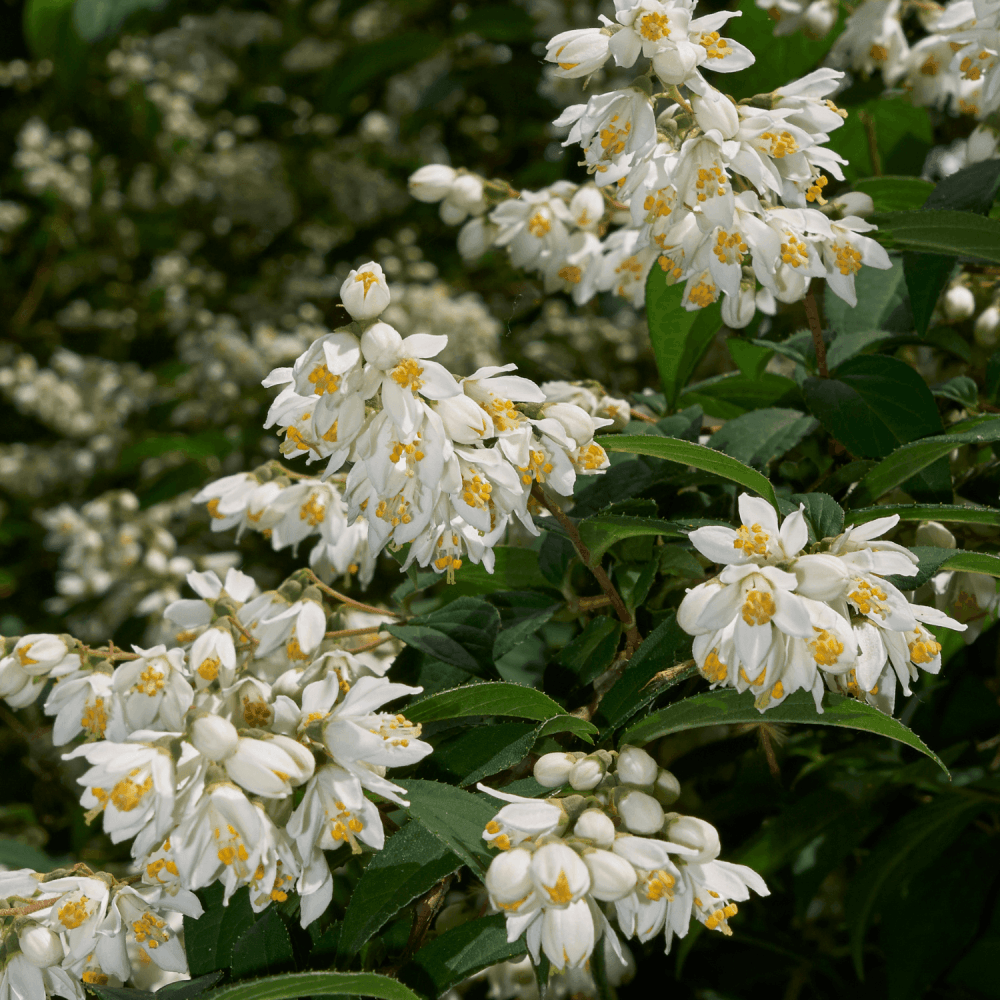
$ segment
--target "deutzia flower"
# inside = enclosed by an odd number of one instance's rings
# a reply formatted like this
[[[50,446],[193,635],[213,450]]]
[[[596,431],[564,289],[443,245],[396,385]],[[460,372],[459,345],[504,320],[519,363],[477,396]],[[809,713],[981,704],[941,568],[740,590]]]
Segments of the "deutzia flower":
[[[588,76],[604,65],[609,55],[610,35],[601,29],[587,28],[561,32],[550,39],[546,47],[546,60],[557,64],[556,76],[569,79]]]
[[[388,306],[390,299],[389,289],[382,268],[376,262],[370,261],[359,268],[351,270],[342,285],[340,291],[342,303],[353,319],[361,321],[374,319],[378,315]]]
[[[119,665],[112,676],[113,688],[119,698],[122,709],[121,716],[115,716],[109,736],[113,739],[123,740],[131,732],[143,729],[158,729],[164,731],[177,731],[183,728],[183,718],[193,700],[193,690],[186,676],[186,659],[182,649],[167,650],[164,644],[147,649],[132,646],[137,658]]]

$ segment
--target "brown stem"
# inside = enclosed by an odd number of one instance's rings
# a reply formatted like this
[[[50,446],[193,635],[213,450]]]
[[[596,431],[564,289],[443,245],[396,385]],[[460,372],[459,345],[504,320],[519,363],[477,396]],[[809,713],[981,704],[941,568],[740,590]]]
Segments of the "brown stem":
[[[867,111],[861,111],[857,113],[864,130],[869,154],[872,165],[872,171],[875,176],[882,176],[882,166],[878,148],[874,119]]]
[[[404,952],[398,964],[403,965],[421,946],[446,896],[455,875],[451,874],[437,883],[423,896],[415,904],[415,918]],[[395,965],[381,971],[388,975],[394,975],[398,966]]]
[[[759,734],[762,746],[768,765],[773,778],[780,783],[781,777],[780,770],[768,724],[759,724]]]
[[[47,908],[56,902],[61,897],[54,897],[47,899],[38,900],[21,907],[4,908],[0,909],[0,917],[19,916],[29,914]]]
[[[362,628],[337,630],[326,632],[324,638],[330,639],[351,637],[355,636],[375,634],[383,627],[379,625]]]
[[[576,526],[559,507],[547,497],[539,485],[535,483],[532,487],[531,496],[557,519],[566,532],[584,564],[594,576],[617,615],[626,628],[626,661],[638,647],[642,640],[634,621],[633,617],[605,571],[599,562],[594,561]]]
[[[657,422],[656,418],[648,415],[633,407],[634,408],[630,408],[630,415],[632,419],[636,419],[644,422],[656,424]]]
[[[606,595],[590,597],[580,597],[575,602],[578,608],[582,612],[587,612],[611,606],[611,601]]]
[[[319,589],[339,602],[369,613],[397,618],[401,618],[401,614],[363,603],[340,593],[327,585],[311,570],[305,570],[306,574]]]
[[[645,684],[641,690],[643,690],[655,684],[659,685],[670,681],[686,670],[695,665],[694,659],[690,659],[681,663],[658,672]]]
[[[818,374],[823,378],[829,378],[827,363],[826,350],[819,313],[812,286],[809,287],[804,300],[806,314],[816,353]]]
[[[260,643],[260,640],[252,635],[240,621],[234,616],[230,615],[224,619],[231,623],[247,642],[251,645],[252,649],[256,650]]]
[[[389,641],[393,638],[391,635],[386,635],[375,640],[361,645],[348,651],[354,654],[371,650]]]

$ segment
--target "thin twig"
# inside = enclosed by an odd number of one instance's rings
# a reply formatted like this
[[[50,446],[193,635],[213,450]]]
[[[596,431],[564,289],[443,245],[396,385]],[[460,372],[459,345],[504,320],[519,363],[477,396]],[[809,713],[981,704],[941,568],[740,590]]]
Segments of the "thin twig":
[[[630,415],[632,419],[636,419],[644,422],[653,424],[657,423],[656,418],[648,415],[633,407],[630,410]]]
[[[41,302],[53,274],[54,265],[60,249],[61,245],[54,233],[50,232],[45,250],[27,292],[18,307],[10,321],[11,328],[17,331],[27,326]]]
[[[762,747],[772,776],[776,781],[780,783],[781,777],[780,769],[773,744],[768,724],[763,723],[758,726]]]
[[[859,111],[858,117],[864,129],[869,154],[872,165],[873,176],[882,176],[882,166],[877,141],[874,118],[867,111]]]
[[[375,640],[352,649],[348,650],[349,653],[355,654],[373,649],[391,640],[394,637],[390,635],[386,635]]]
[[[611,599],[605,595],[600,596],[586,597],[579,597],[575,602],[578,609],[582,612],[588,612],[611,606]]]
[[[363,603],[340,593],[327,585],[311,570],[305,570],[306,574],[320,590],[342,603],[366,612],[382,616],[388,616],[399,619],[401,615],[395,612]]]
[[[642,640],[632,616],[623,600],[600,563],[594,561],[576,526],[560,507],[549,499],[537,483],[532,486],[531,496],[554,516],[566,532],[584,564],[594,576],[620,620],[626,627],[626,661],[638,647]]]
[[[829,373],[827,365],[826,349],[819,312],[811,284],[804,301],[806,314],[816,353],[818,375],[823,378],[829,378]]]
[[[53,897],[48,899],[38,900],[21,907],[4,908],[0,909],[0,917],[19,916],[29,914],[49,907],[57,901],[61,897]]]
[[[642,687],[643,691],[650,686],[668,682],[672,680],[684,671],[695,665],[694,659],[690,659],[681,663],[658,672]]]
[[[381,624],[362,628],[337,630],[326,632],[323,638],[330,639],[336,639],[377,633],[382,628]]]

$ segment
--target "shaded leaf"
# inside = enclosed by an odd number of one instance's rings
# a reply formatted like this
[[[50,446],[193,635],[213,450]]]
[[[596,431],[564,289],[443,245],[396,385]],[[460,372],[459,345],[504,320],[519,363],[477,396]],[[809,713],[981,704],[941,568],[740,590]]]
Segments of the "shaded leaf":
[[[231,963],[234,944],[254,922],[256,918],[249,901],[249,890],[245,887],[234,893],[226,907],[222,905],[224,890],[219,882],[199,892],[204,908],[204,914],[196,919],[184,916],[185,946],[190,974],[197,976],[228,967]]]
[[[682,536],[675,525],[669,521],[653,518],[636,517],[608,514],[597,514],[579,523],[578,527],[583,540],[589,550],[594,561],[599,561],[608,548],[620,541],[634,537],[664,536],[674,538]]]
[[[804,494],[793,494],[788,498],[790,503],[796,507],[801,503],[805,506],[805,515],[814,530],[816,540],[836,536],[843,530],[844,522],[844,510],[832,497],[824,493],[808,493]]]
[[[971,409],[978,405],[978,387],[974,379],[968,376],[957,376],[952,378],[933,389],[933,396],[949,399]]]
[[[269,908],[251,927],[244,932],[234,944],[232,950],[231,971],[234,978],[241,978],[285,964],[294,958],[288,929],[276,910]]]
[[[372,973],[303,972],[259,979],[230,985],[203,995],[204,1000],[298,1000],[303,997],[316,997],[332,995],[350,995],[375,997],[379,1000],[419,1000],[416,994],[397,980]]]
[[[131,14],[139,10],[148,9],[157,9],[165,6],[167,0],[76,0],[73,10],[73,20],[75,28],[84,41],[94,42],[116,31]]]
[[[412,618],[404,625],[391,624],[386,627],[389,632],[407,644],[415,647],[435,658],[481,676],[496,674],[492,651],[500,626],[500,617],[497,609],[484,600],[473,597],[460,597],[443,607],[426,615]]]
[[[622,627],[618,620],[606,615],[600,615],[591,619],[580,633],[564,647],[559,656],[559,662],[575,675],[581,684],[590,684],[611,665],[618,647]]]
[[[539,554],[531,549],[499,545],[493,549],[495,560],[493,573],[489,573],[482,565],[466,560],[456,573],[456,586],[461,589],[491,594],[498,590],[522,590],[547,587],[547,581],[539,568]]]
[[[902,521],[925,520],[989,525],[1000,527],[1000,509],[961,505],[931,504],[896,504],[854,509],[850,514],[850,522],[858,525],[883,517],[897,515]]]
[[[508,716],[543,721],[563,711],[562,707],[547,695],[540,691],[510,682],[488,682],[471,684],[438,693],[408,706],[406,712],[408,718],[415,722],[424,722],[468,716],[481,716],[485,715]]]
[[[883,328],[886,322],[904,300],[906,292],[902,261],[894,257],[890,271],[864,267],[855,277],[857,305],[853,307],[831,292],[827,286],[824,290],[824,311],[827,322],[838,336],[864,333]],[[838,343],[835,337],[832,347]]]
[[[764,408],[737,417],[723,425],[710,439],[709,446],[714,449],[718,449],[748,465],[756,467],[764,467],[772,460],[782,456],[795,447],[818,425],[815,419],[796,410],[776,408]]]
[[[853,189],[867,194],[873,199],[875,211],[879,213],[919,209],[934,190],[934,184],[919,177],[901,176],[862,177],[852,185]]]
[[[890,212],[880,220],[879,237],[889,238],[897,249],[923,251],[978,259],[1000,264],[1000,222],[969,212],[949,211]]]
[[[768,407],[801,405],[802,397],[798,385],[790,378],[766,372],[755,378],[749,377],[740,372],[717,375],[694,384],[683,392],[681,402],[687,406],[700,405],[706,414],[728,420],[753,410]]]

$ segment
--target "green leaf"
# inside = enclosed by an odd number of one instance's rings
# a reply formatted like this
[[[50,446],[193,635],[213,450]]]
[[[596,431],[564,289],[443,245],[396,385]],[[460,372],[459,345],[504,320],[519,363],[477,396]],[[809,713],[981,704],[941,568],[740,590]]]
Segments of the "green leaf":
[[[763,374],[767,364],[774,353],[774,349],[769,343],[762,341],[752,341],[737,337],[729,337],[726,342],[731,356],[739,369],[748,378],[757,379]]]
[[[896,515],[903,521],[918,521],[927,520],[988,525],[1000,528],[1000,509],[964,505],[926,504],[899,504],[859,508],[851,511],[850,520],[853,524],[860,525],[879,518]]]
[[[497,661],[533,635],[547,623],[560,608],[560,604],[553,603],[549,595],[530,592],[502,592],[491,595],[491,603],[498,608],[501,616],[502,628],[494,643],[493,658]]]
[[[935,397],[950,399],[969,409],[975,409],[978,404],[978,387],[974,379],[967,375],[953,377],[932,390]]]
[[[434,765],[446,773],[449,780],[460,786],[466,786],[510,768],[522,760],[530,751],[536,740],[536,725],[516,721],[464,727],[436,745],[433,760]]]
[[[956,266],[954,257],[944,255],[907,251],[902,254],[904,272],[914,324],[917,333],[922,336],[926,333],[942,290],[949,281]]]
[[[482,969],[525,954],[527,950],[523,935],[508,944],[505,919],[501,913],[470,920],[441,934],[418,951],[411,961],[400,970],[400,978],[426,997],[440,997],[451,988]]]
[[[777,501],[771,484],[761,473],[728,456],[701,445],[673,438],[645,436],[603,436],[597,440],[607,451],[622,452],[651,456],[719,475],[757,493],[772,504],[777,511]]]
[[[58,866],[55,860],[43,851],[30,845],[8,837],[0,837],[0,864],[4,865],[9,869],[28,867],[40,872],[47,872]]]
[[[664,272],[654,265],[647,279],[646,290],[646,310],[650,337],[660,377],[661,389],[670,411],[675,410],[678,397],[721,325],[720,311],[721,307],[718,303],[705,309],[689,311],[681,304],[684,288],[683,282],[668,287]]]
[[[805,505],[805,515],[814,530],[816,540],[835,536],[841,533],[844,523],[844,510],[832,497],[824,493],[792,494],[787,500],[796,507],[801,503]]]
[[[491,594],[499,590],[527,590],[533,588],[545,588],[550,585],[539,569],[539,557],[537,552],[531,549],[500,545],[494,548],[495,565],[493,573],[489,573],[482,565],[466,560],[456,572],[456,587],[461,591]]]
[[[940,180],[922,207],[928,209],[946,210],[950,209],[974,212],[981,215],[988,215],[1000,187],[1000,160],[990,159],[971,164]]]
[[[907,444],[897,449],[864,475],[848,498],[849,505],[865,505],[873,502],[890,490],[910,479],[915,474],[961,445],[990,443],[1000,440],[1000,419],[992,419],[980,424],[972,430],[954,434],[937,435]]]
[[[474,33],[489,41],[506,42],[531,42],[534,37],[535,20],[524,10],[508,5],[495,4],[472,8],[466,17],[456,22],[453,30],[455,35]]]
[[[443,44],[442,40],[427,32],[412,31],[397,34],[374,42],[352,45],[345,57],[339,60],[333,84],[325,95],[325,103],[332,107],[338,106],[376,80],[384,79],[434,55]]]
[[[995,405],[1000,399],[1000,349],[992,354],[987,362],[983,393],[987,401],[991,402]]]
[[[917,211],[913,212],[891,213],[881,217],[879,235],[885,241],[890,240],[897,249],[922,251],[973,258],[1000,264],[1000,222],[968,212],[950,211]]]
[[[801,405],[801,394],[797,385],[791,378],[765,372],[754,379],[741,373],[728,373],[712,377],[692,385],[683,391],[681,402],[686,406],[700,405],[707,414],[723,419],[732,419],[750,411],[766,407]]]
[[[810,408],[828,432],[854,455],[865,458],[881,458],[891,453],[898,445],[942,430],[941,420],[931,392],[920,375],[907,364],[894,358],[874,355],[856,357],[843,364],[832,378],[807,378],[804,389]]]
[[[779,458],[798,445],[818,425],[815,419],[796,410],[776,408],[765,408],[748,413],[728,421],[711,437],[709,444],[711,448],[721,450],[747,465],[762,468],[774,459]]]
[[[555,701],[541,691],[508,682],[490,682],[469,684],[438,693],[408,706],[406,710],[407,717],[412,721],[421,723],[465,716],[508,716],[542,721],[564,711]]]
[[[857,305],[853,307],[834,294],[826,287],[824,291],[824,310],[827,322],[838,335],[850,335],[864,333],[883,328],[887,320],[904,301],[906,290],[902,261],[894,257],[890,271],[864,267],[855,277]],[[838,343],[835,337],[832,347]]]
[[[915,107],[908,97],[899,96],[889,97],[879,96],[862,104],[847,106],[848,117],[842,126],[832,131],[828,146],[849,160],[844,166],[845,177],[853,184],[856,179],[882,173],[893,175],[920,172],[927,152],[934,139],[933,132],[927,113],[923,108]],[[873,163],[868,128],[875,139],[880,165]]]
[[[338,950],[342,956],[354,956],[365,942],[383,926],[395,913],[432,888],[435,883],[462,867],[462,861],[420,823],[411,821],[387,839],[383,849],[375,853],[354,889],[344,917]]]
[[[133,12],[145,9],[157,9],[165,5],[166,0],[76,0],[73,11],[74,26],[82,39],[87,42],[94,42],[115,32]]]
[[[867,194],[873,199],[875,211],[881,213],[914,210],[920,208],[934,189],[933,183],[918,177],[902,176],[863,177],[853,184],[853,189]]]
[[[609,514],[597,514],[580,522],[578,526],[582,538],[596,564],[611,545],[629,538],[648,536],[665,536],[671,538],[684,537],[673,522],[659,519]]]
[[[204,914],[196,919],[184,916],[185,946],[190,974],[197,976],[224,968],[228,968],[231,962],[234,943],[250,928],[256,918],[249,901],[249,890],[245,887],[233,894],[227,907],[222,905],[224,891],[221,884],[217,883],[198,893],[204,906]]]
[[[156,991],[156,995],[162,1000],[167,997],[171,1000],[192,1000],[213,986],[224,974],[224,969],[216,971],[194,979],[167,984]]]
[[[910,730],[897,720],[864,703],[842,695],[826,693],[823,701],[824,713],[817,713],[811,694],[805,691],[796,691],[780,704],[762,713],[755,708],[753,692],[738,692],[732,689],[722,689],[693,696],[658,710],[628,728],[621,738],[621,742],[641,746],[668,734],[706,726],[754,723],[788,723],[835,726],[860,730],[895,740],[921,752],[932,759],[948,774],[945,764]]]
[[[244,978],[249,975],[280,966],[293,960],[293,953],[288,929],[274,908],[267,910],[250,928],[246,930],[234,944],[232,951],[231,971],[233,978]]]
[[[388,625],[387,630],[399,639],[437,659],[480,676],[496,675],[492,652],[501,625],[498,610],[481,598],[460,597],[430,614],[409,619],[405,625]]]
[[[659,551],[659,570],[662,575],[685,577],[691,579],[702,578],[705,574],[704,570],[693,553],[689,550],[676,545],[665,545]]]
[[[317,997],[335,995],[347,995],[373,997],[383,1000],[421,1000],[418,996],[397,980],[372,973],[304,972],[263,978],[252,981],[233,984],[203,995],[204,1000],[298,1000],[303,997]]]
[[[606,615],[600,615],[591,619],[580,633],[564,647],[559,656],[559,661],[576,676],[581,684],[590,684],[611,665],[617,650],[621,633],[621,625],[618,620]]]
[[[879,899],[905,877],[917,859],[926,862],[940,855],[970,821],[986,804],[985,800],[961,795],[942,795],[924,807],[911,811],[884,836],[851,881],[845,902],[852,957],[859,976],[863,974],[863,956],[867,929]]]
[[[483,830],[498,810],[483,797],[472,794],[454,786],[433,781],[417,779],[406,779],[398,782],[405,786],[410,804],[408,810],[412,818],[418,821],[466,864],[482,879],[493,857],[482,838]]]
[[[689,649],[690,639],[677,624],[674,613],[670,613],[644,640],[630,660],[618,681],[607,691],[598,708],[597,721],[605,735],[623,724],[647,699],[646,687],[657,672],[671,667],[677,662],[679,653],[686,655]]]
[[[1000,557],[991,553],[963,550],[948,550],[954,552],[938,566],[941,571],[947,570],[965,572],[979,573],[995,577],[1000,577]]]

